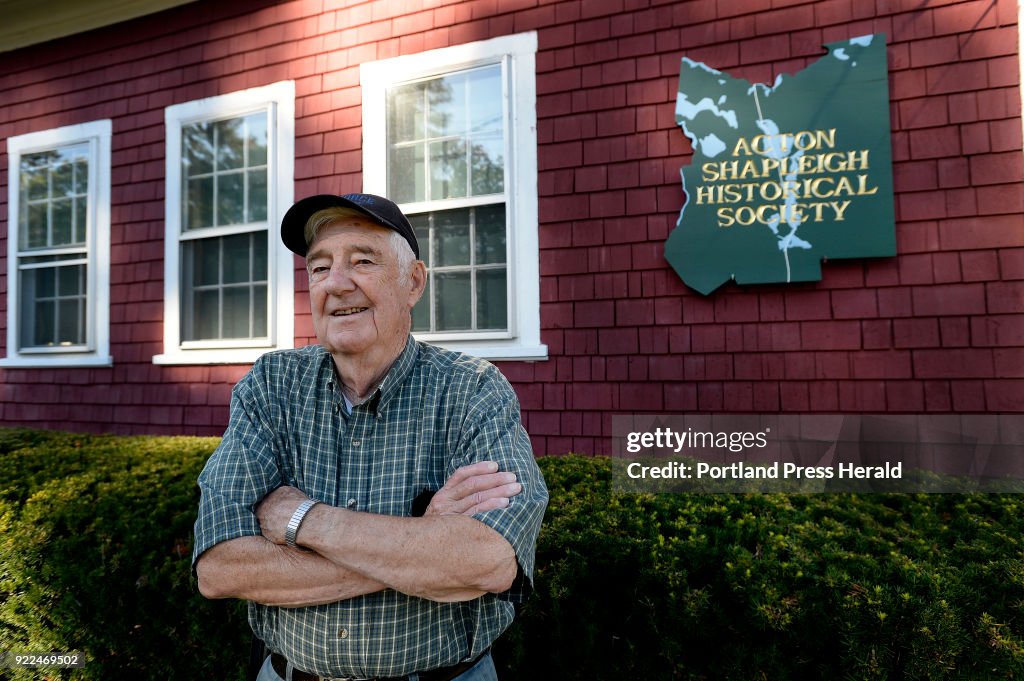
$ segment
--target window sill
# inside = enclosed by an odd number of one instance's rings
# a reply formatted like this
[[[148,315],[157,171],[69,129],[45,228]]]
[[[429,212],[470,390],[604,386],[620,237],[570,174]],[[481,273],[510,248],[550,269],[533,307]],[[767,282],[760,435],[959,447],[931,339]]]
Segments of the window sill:
[[[181,350],[153,356],[152,363],[158,365],[197,365],[220,364],[251,364],[264,354],[284,348],[269,347],[189,350]]]
[[[459,352],[491,361],[544,361],[548,359],[548,350],[546,345],[490,344],[468,341],[459,342],[455,341],[435,341],[423,339],[426,343],[442,348]]]
[[[50,355],[46,357],[28,357],[24,356],[0,358],[0,368],[36,368],[113,367],[113,360],[112,356],[60,356]]]

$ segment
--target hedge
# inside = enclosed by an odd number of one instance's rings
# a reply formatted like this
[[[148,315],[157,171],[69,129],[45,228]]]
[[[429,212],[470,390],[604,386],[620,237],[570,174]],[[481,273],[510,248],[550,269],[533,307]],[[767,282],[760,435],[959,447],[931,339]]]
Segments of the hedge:
[[[552,498],[539,541],[535,593],[494,649],[501,677],[507,679],[767,679],[816,678],[875,679],[1024,678],[1024,508],[1018,495],[632,495],[611,493],[609,460],[572,456],[540,459]],[[89,662],[84,669],[46,672],[51,679],[244,678],[249,636],[242,603],[205,601],[197,594],[190,570],[190,532],[199,495],[194,481],[217,439],[94,436],[0,428],[0,651],[83,651]],[[40,678],[36,670],[2,670],[14,680]]]

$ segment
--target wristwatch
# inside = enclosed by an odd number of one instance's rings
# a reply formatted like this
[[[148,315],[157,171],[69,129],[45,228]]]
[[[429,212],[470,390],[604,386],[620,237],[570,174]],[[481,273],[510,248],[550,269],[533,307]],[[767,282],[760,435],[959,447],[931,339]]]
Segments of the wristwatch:
[[[285,541],[288,546],[296,549],[296,543],[297,533],[306,515],[313,507],[322,502],[312,499],[307,499],[300,504],[292,516],[286,528],[285,535]]]

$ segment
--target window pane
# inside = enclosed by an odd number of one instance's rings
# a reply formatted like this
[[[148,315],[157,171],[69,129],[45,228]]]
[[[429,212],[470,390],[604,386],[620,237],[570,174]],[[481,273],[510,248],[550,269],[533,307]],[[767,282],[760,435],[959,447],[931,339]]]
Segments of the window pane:
[[[246,234],[223,237],[223,254],[224,272],[223,283],[250,282],[250,249],[251,234]]]
[[[76,243],[84,244],[86,240],[87,214],[86,210],[88,201],[84,198],[76,198],[74,202],[74,209],[75,231],[74,239]]]
[[[24,344],[26,346],[48,346],[54,344],[56,335],[55,316],[55,301],[38,301],[34,311],[34,323],[31,329],[31,334]]]
[[[436,295],[435,301],[438,331],[461,330],[469,330],[471,326],[471,288],[469,272],[435,273]]]
[[[184,201],[184,208],[186,217],[185,228],[187,230],[213,226],[213,202],[214,180],[212,176],[210,177],[187,180],[187,192]]]
[[[42,248],[48,245],[47,233],[48,213],[48,207],[46,203],[39,204],[30,204],[28,207],[28,223],[23,248]]]
[[[251,303],[250,290],[248,286],[237,286],[224,288],[224,317],[223,338],[244,338],[250,336],[250,311]]]
[[[425,86],[421,83],[415,83],[389,89],[387,95],[387,107],[388,125],[387,136],[388,144],[392,145],[396,143],[422,140],[424,136],[424,98]]]
[[[242,224],[244,219],[244,176],[241,172],[228,174],[218,175],[218,183],[217,190],[218,204],[217,225]]]
[[[467,129],[466,102],[466,76],[463,72],[428,81],[426,88],[429,112],[428,117],[429,130],[427,134],[431,137],[440,137],[464,134]]]
[[[52,245],[55,246],[67,245],[73,243],[72,206],[72,201],[69,199],[63,199],[52,202]]]
[[[442,212],[435,214],[435,254],[437,267],[470,265],[470,246],[469,209]]]
[[[249,193],[249,207],[248,222],[258,222],[267,220],[267,172],[266,168],[248,171]]]
[[[183,248],[186,261],[186,271],[191,272],[192,283],[188,284],[198,286],[217,285],[220,281],[220,239],[202,239],[186,241]]]
[[[268,281],[267,254],[267,240],[265,232],[256,232],[252,234],[252,248],[253,256],[252,281]]]
[[[23,156],[20,168],[21,180],[21,188],[24,197],[30,200],[36,200],[48,198],[49,194],[49,172],[47,164],[51,154],[43,153]]]
[[[191,325],[193,333],[189,336],[182,339],[187,340],[215,339],[219,337],[219,289],[197,291],[194,296],[195,304],[194,309],[185,311],[192,319]]]
[[[267,337],[267,314],[268,310],[267,289],[266,285],[253,286],[253,330],[252,332],[254,337]]]
[[[471,153],[472,193],[475,196],[499,193],[504,192],[503,153],[503,139],[499,137],[480,136],[471,139]]]
[[[58,304],[57,333],[56,344],[68,344],[72,345],[83,344],[85,340],[79,326],[79,309],[82,303],[78,298],[60,300]]]
[[[89,181],[88,174],[88,165],[87,160],[81,158],[75,162],[75,190],[77,194],[82,195],[87,194]],[[82,148],[81,153],[85,154],[86,150]]]
[[[410,147],[390,148],[389,153],[388,167],[389,187],[389,198],[396,202],[401,203],[426,200],[424,172],[424,156],[423,145],[418,144]]]
[[[506,227],[505,208],[504,204],[493,206],[480,207],[476,209],[476,264],[505,263],[507,258],[506,239]]]
[[[243,118],[236,118],[227,120],[215,122],[215,138],[217,145],[216,153],[217,161],[216,168],[220,170],[241,168],[244,164],[244,157]]]
[[[53,298],[56,294],[56,280],[57,268],[39,268],[41,269],[25,270],[24,277],[33,281],[35,290],[35,298],[39,299],[48,298]]]
[[[56,268],[58,285],[57,288],[58,295],[62,297],[75,296],[79,296],[85,293],[84,279],[85,269],[85,265],[75,265]]]
[[[265,111],[260,113],[251,115],[246,118],[248,129],[247,141],[248,153],[248,167],[267,165],[267,149],[268,145],[267,126],[267,115]]]
[[[474,133],[485,131],[500,131],[504,129],[503,116],[503,99],[501,69],[500,64],[467,72],[468,92],[467,100],[470,107],[470,121],[469,132]]]
[[[73,188],[73,167],[71,163],[63,162],[55,166],[53,170],[52,185],[52,195],[54,198],[65,197],[69,197],[74,193]]]
[[[468,168],[464,141],[452,141],[430,143],[430,172],[431,176],[430,199],[435,200],[462,197],[466,196],[467,188],[467,176]]]
[[[507,329],[507,309],[506,300],[507,294],[506,269],[481,270],[477,271],[477,329]]]
[[[182,131],[182,138],[183,176],[188,177],[212,172],[214,155],[213,126],[209,121],[183,126]]]

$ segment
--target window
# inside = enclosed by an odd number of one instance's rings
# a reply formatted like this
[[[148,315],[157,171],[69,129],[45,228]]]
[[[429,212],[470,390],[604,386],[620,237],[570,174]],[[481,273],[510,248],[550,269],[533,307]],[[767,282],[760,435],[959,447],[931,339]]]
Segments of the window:
[[[536,33],[525,33],[362,65],[364,191],[385,195],[399,204],[415,228],[428,274],[427,288],[413,315],[413,331],[418,338],[490,359],[546,359],[547,349],[540,342],[537,232],[535,74]]]
[[[155,363],[249,363],[266,351],[293,346],[293,257],[280,242],[277,229],[282,213],[292,204],[294,117],[294,84],[284,82],[166,108],[165,117],[167,128],[165,292],[165,353],[154,358]]]
[[[8,138],[9,185],[7,358],[0,360],[1,366],[32,367],[69,366],[111,366],[109,350],[109,290],[111,121],[103,120]]]

